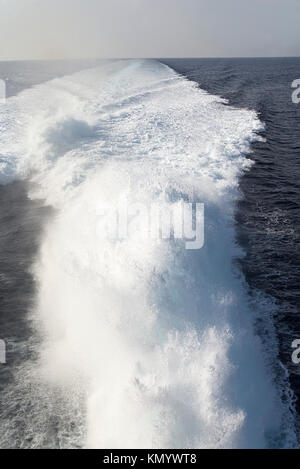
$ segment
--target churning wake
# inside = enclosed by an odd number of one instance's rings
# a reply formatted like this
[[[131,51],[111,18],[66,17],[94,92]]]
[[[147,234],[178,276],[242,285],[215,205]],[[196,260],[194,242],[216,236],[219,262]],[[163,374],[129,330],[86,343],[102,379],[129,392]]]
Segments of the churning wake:
[[[41,199],[56,210],[45,228],[39,255],[33,268],[38,288],[37,298],[30,319],[35,324],[36,336],[31,346],[37,348],[40,359],[31,361],[16,374],[14,387],[9,395],[10,400],[24,401],[31,416],[27,431],[31,446],[47,445],[45,435],[59,447],[128,448],[256,448],[294,446],[293,414],[282,397],[283,389],[275,369],[276,346],[268,313],[272,305],[264,298],[250,298],[245,281],[233,262],[243,255],[235,240],[234,211],[239,194],[238,178],[251,165],[246,156],[262,125],[254,112],[230,107],[220,98],[210,95],[157,61],[107,61],[98,67],[40,85],[8,100],[1,118],[1,181],[30,178],[30,198]],[[189,251],[182,240],[161,240],[131,236],[125,239],[110,239],[99,236],[99,219],[102,206],[116,208],[121,199],[131,203],[174,205],[180,200],[205,203],[205,244],[201,250]],[[256,335],[258,315],[269,339]]]

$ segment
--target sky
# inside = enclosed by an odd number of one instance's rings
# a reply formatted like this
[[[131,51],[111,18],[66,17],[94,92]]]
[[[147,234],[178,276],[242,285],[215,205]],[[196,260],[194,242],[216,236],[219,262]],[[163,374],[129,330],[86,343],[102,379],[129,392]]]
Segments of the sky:
[[[183,57],[221,57],[300,56],[300,0],[0,0],[0,60],[27,59],[84,58]]]

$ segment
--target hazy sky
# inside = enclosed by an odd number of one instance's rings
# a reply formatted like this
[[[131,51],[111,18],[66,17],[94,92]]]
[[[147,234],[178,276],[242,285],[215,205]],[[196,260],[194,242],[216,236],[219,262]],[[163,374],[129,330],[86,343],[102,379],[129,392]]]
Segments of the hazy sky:
[[[300,55],[300,0],[0,0],[0,60],[10,59],[98,57],[212,57],[235,56],[283,56]]]

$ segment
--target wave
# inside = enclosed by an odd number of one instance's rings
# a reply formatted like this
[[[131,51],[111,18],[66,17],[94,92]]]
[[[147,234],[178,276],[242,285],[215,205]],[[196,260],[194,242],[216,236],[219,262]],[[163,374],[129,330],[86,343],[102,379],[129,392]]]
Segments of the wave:
[[[0,122],[2,141],[0,148],[3,182],[19,177],[31,179],[30,197],[43,200],[55,209],[55,214],[46,226],[39,255],[33,269],[39,289],[32,317],[40,338],[38,363],[30,363],[25,375],[19,377],[20,386],[36,377],[36,400],[48,403],[54,392],[60,415],[59,446],[77,445],[93,448],[239,448],[289,447],[296,444],[290,403],[282,400],[283,385],[275,374],[276,344],[268,309],[273,305],[266,300],[250,298],[246,283],[232,261],[244,255],[236,243],[234,223],[235,202],[240,198],[238,178],[252,163],[246,156],[263,127],[255,112],[229,107],[225,100],[207,93],[166,66],[154,61],[105,61],[101,66],[40,85],[8,100]],[[205,203],[205,246],[199,251],[187,251],[181,240],[147,240],[132,236],[121,240],[100,238],[98,229],[101,207],[106,206],[116,209],[120,200],[148,205],[171,206],[181,200]],[[51,406],[39,407],[39,412],[34,417],[39,423],[30,429],[35,446],[39,440],[35,428],[45,433]],[[255,331],[258,316],[268,330],[268,347]]]

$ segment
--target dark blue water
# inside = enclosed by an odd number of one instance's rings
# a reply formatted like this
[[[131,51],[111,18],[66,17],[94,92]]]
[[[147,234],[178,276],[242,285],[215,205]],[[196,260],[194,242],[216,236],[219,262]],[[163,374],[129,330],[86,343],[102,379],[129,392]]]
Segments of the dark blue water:
[[[163,62],[188,78],[198,83],[202,89],[226,98],[230,105],[256,110],[266,129],[262,134],[266,142],[257,142],[252,146],[253,152],[250,157],[255,163],[251,170],[244,175],[239,183],[244,197],[238,205],[236,217],[238,240],[246,248],[246,256],[242,263],[242,267],[251,288],[261,290],[274,298],[278,307],[274,318],[280,345],[280,359],[289,370],[291,385],[297,397],[297,409],[300,416],[300,366],[293,364],[291,357],[292,352],[291,345],[294,339],[300,338],[300,252],[299,248],[300,234],[300,106],[292,102],[292,82],[300,77],[300,57],[271,59],[194,59],[164,60]]]

